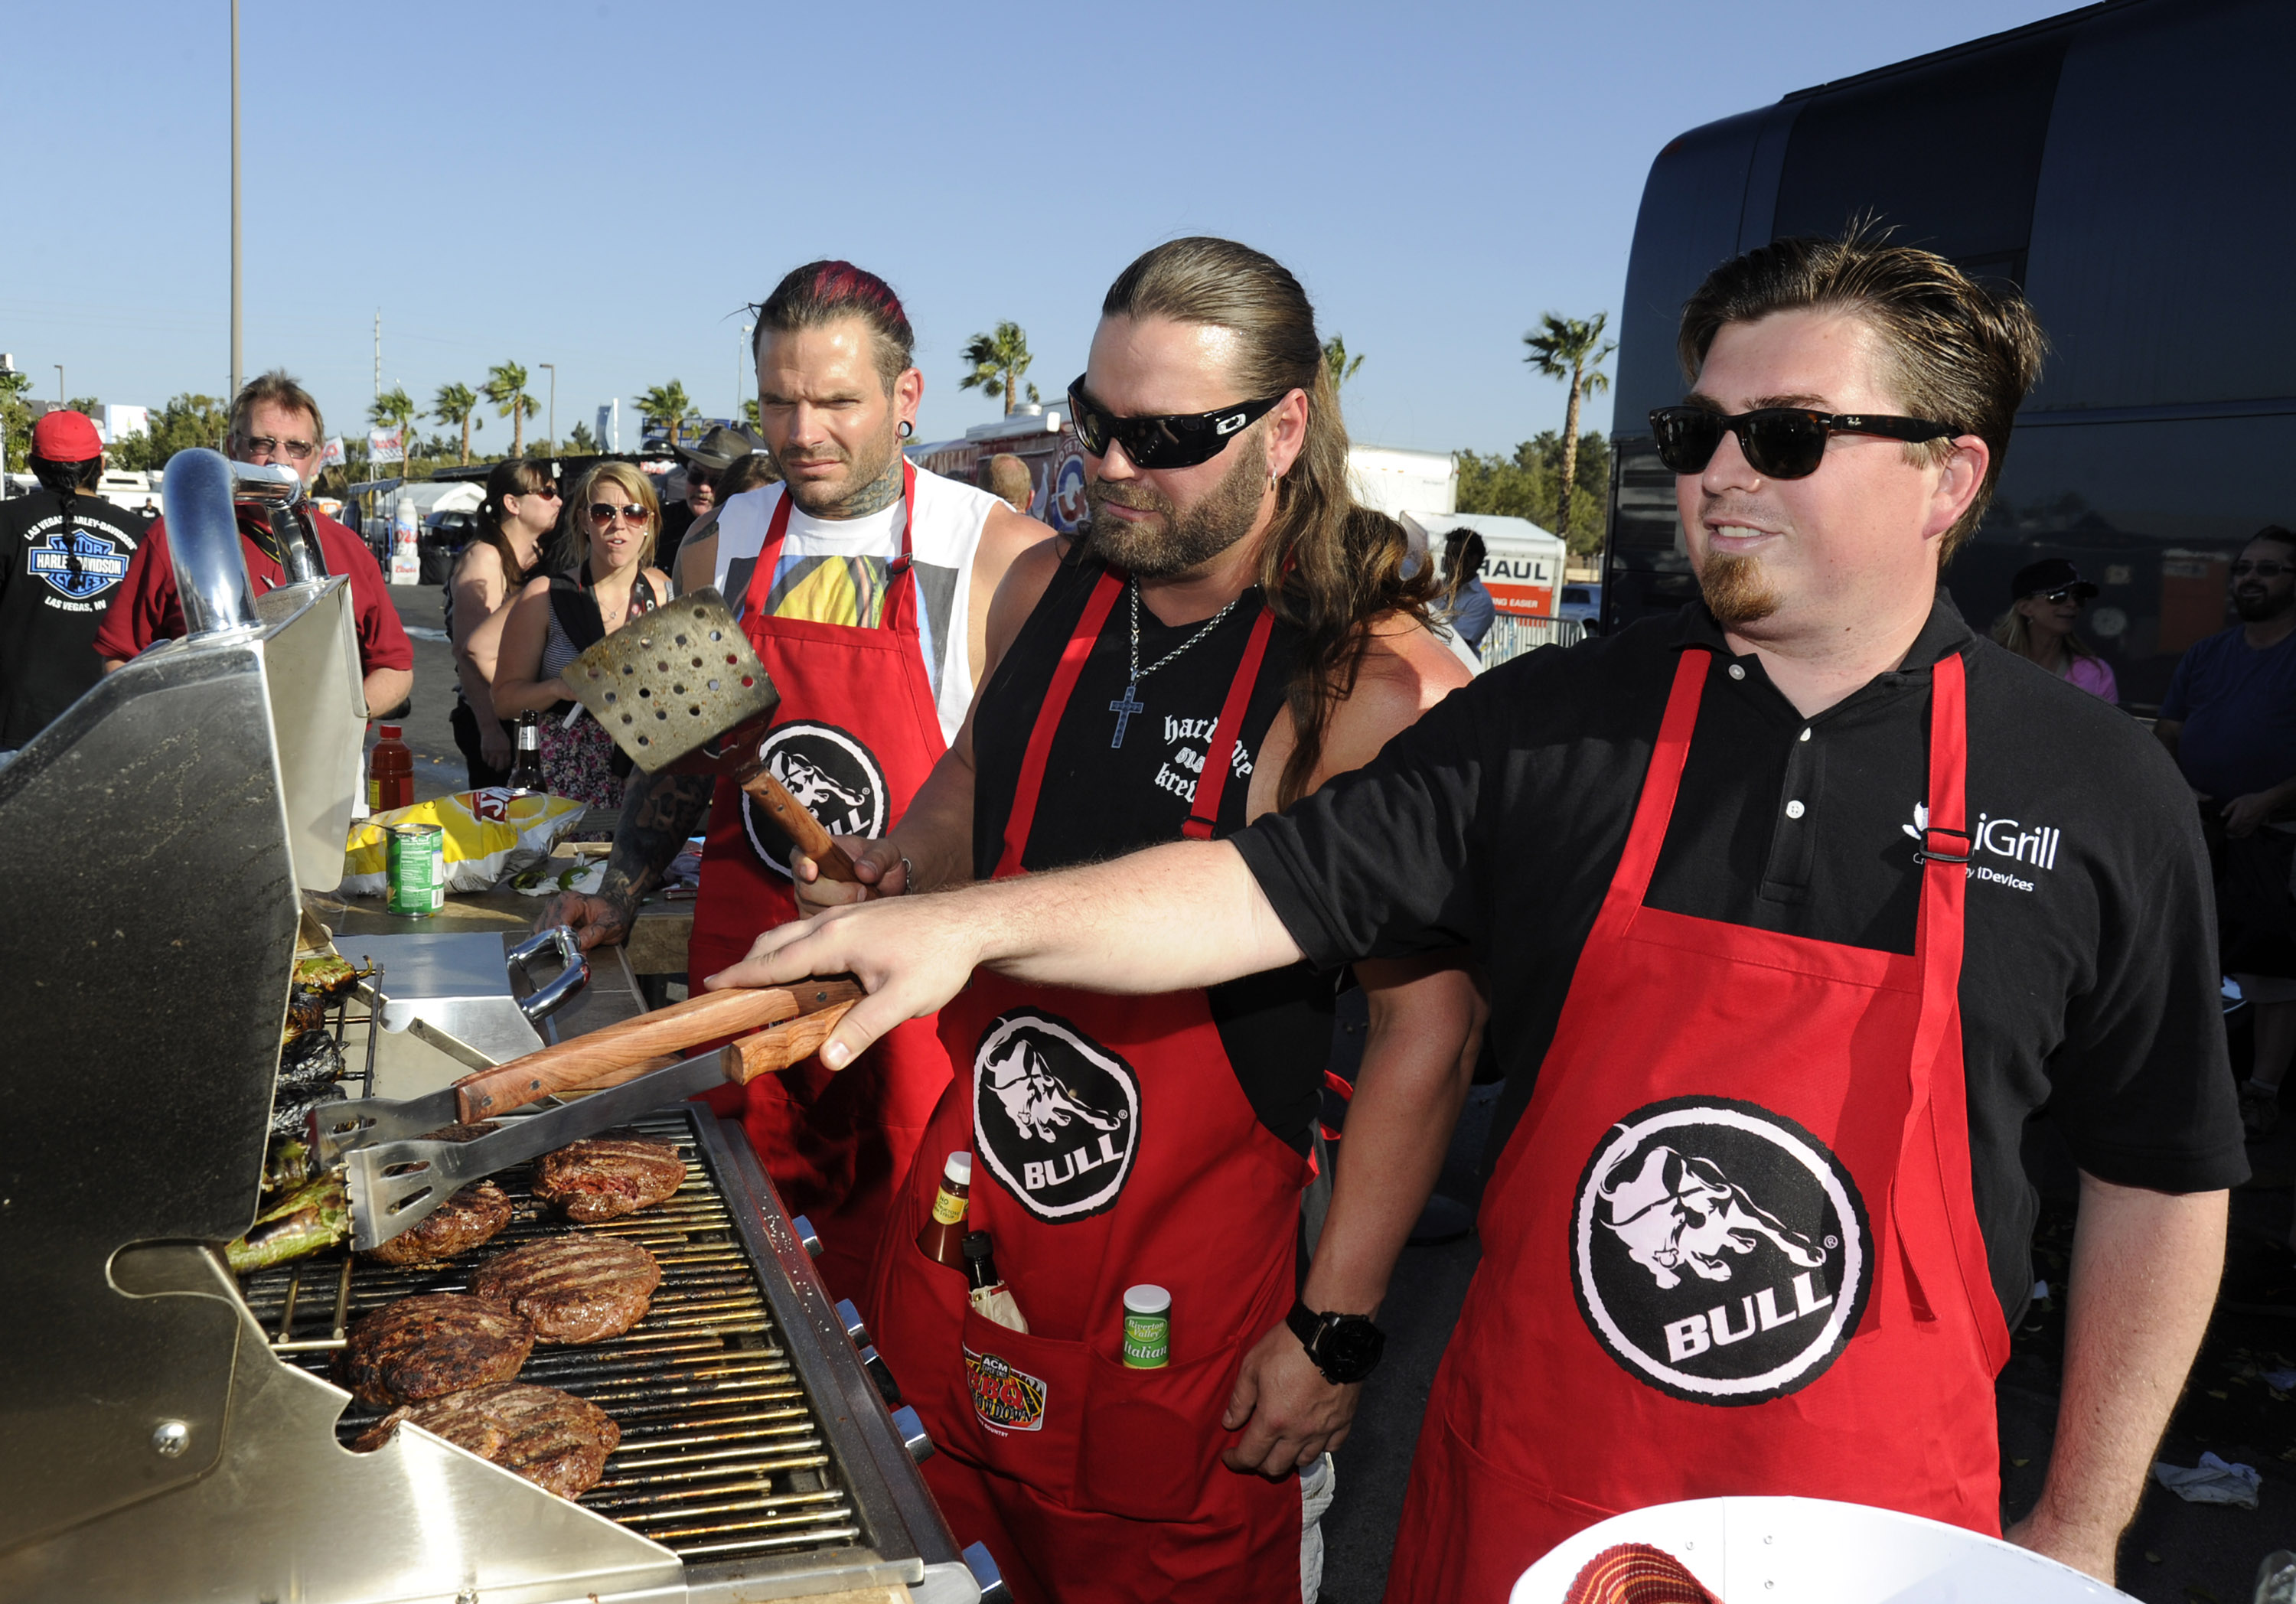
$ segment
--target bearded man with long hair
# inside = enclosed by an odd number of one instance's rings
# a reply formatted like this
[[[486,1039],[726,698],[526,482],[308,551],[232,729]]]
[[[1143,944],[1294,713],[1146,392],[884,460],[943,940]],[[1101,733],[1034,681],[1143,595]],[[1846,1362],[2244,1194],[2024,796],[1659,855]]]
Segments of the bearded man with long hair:
[[[1473,1066],[1480,1009],[1474,977],[1455,953],[1356,966],[1372,1015],[1347,1156],[1304,1289],[1294,1259],[1331,1026],[1332,976],[1303,963],[1230,985],[1119,999],[1049,992],[984,975],[940,1016],[955,1074],[881,1241],[873,1292],[878,1343],[941,1451],[924,1470],[955,1530],[986,1542],[1021,1600],[1315,1596],[1332,1465],[1379,1345],[1371,1317],[1432,1183]],[[1307,296],[1279,263],[1230,241],[1187,238],[1150,250],[1115,281],[1070,404],[1087,464],[1090,524],[1068,552],[1047,543],[1016,561],[988,617],[990,671],[965,726],[898,826],[882,841],[845,840],[872,896],[1055,870],[1174,839],[1224,838],[1359,764],[1467,676],[1425,626],[1431,573],[1407,574],[1404,530],[1354,503],[1346,485],[1347,440]],[[973,1313],[964,1276],[918,1251],[947,1154],[972,1153],[969,1227],[985,1232],[1028,1330]],[[1128,1339],[1128,1308],[1144,1283],[1168,1299],[1163,1363]],[[800,858],[797,875],[808,912],[855,897]]]

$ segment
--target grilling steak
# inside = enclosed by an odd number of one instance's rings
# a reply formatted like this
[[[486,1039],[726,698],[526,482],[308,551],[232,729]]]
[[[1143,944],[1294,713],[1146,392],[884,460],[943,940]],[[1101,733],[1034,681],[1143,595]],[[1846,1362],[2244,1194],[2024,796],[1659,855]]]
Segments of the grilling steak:
[[[522,1245],[492,1258],[472,1274],[472,1294],[508,1304],[531,1322],[540,1339],[568,1344],[589,1344],[623,1334],[644,1317],[661,1277],[658,1263],[644,1247],[614,1237],[570,1233]]]
[[[393,1411],[354,1441],[353,1451],[365,1453],[381,1447],[406,1420],[561,1496],[572,1500],[598,1482],[607,1458],[619,1442],[619,1427],[598,1407],[560,1390],[508,1381],[480,1387]]]
[[[374,1262],[398,1265],[427,1264],[447,1260],[485,1243],[497,1234],[512,1217],[512,1202],[489,1178],[464,1187],[409,1230],[379,1246],[365,1256]]]
[[[532,1324],[506,1304],[488,1298],[452,1294],[427,1294],[404,1297],[360,1317],[348,1330],[347,1346],[336,1362],[336,1379],[363,1401],[377,1406],[415,1403],[516,1376],[536,1340]]]
[[[610,1133],[547,1154],[536,1164],[534,1189],[535,1196],[559,1207],[568,1218],[586,1223],[612,1219],[665,1201],[679,1189],[685,1178],[685,1164],[673,1146],[626,1133]]]

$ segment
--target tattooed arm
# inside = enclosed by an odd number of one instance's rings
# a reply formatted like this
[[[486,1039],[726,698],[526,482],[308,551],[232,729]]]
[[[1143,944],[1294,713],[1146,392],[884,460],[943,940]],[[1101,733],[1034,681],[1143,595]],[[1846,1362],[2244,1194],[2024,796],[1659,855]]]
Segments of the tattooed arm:
[[[640,900],[660,880],[702,818],[711,798],[715,780],[709,774],[651,773],[634,768],[627,784],[622,809],[603,882],[595,896],[565,892],[552,901],[536,923],[537,931],[562,924],[574,928],[582,950],[627,940]]]

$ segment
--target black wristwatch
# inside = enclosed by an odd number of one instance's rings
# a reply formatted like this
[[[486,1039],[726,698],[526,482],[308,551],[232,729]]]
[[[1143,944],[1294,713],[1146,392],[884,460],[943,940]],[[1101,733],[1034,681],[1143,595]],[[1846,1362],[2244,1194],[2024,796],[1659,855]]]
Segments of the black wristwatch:
[[[1344,1386],[1360,1382],[1369,1375],[1382,1355],[1385,1336],[1367,1315],[1311,1312],[1302,1301],[1296,1301],[1286,1320],[1290,1330],[1300,1339],[1309,1358],[1330,1383]]]

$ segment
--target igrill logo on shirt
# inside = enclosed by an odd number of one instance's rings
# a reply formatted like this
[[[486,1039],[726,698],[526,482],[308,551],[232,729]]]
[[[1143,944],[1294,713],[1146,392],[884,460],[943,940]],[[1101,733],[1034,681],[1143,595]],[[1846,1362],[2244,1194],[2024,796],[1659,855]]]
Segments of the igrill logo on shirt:
[[[1140,1105],[1137,1076],[1125,1061],[1057,1016],[1018,1010],[994,1020],[976,1048],[973,1068],[975,1142],[993,1174],[1031,1215],[1049,1223],[1089,1217],[1112,1207],[1128,1178],[1138,1143]]]
[[[1589,1158],[1576,1193],[1572,1248],[1575,1289],[1583,1317],[1599,1343],[1630,1375],[1679,1399],[1723,1406],[1762,1403],[1808,1386],[1829,1368],[1855,1329],[1871,1286],[1870,1238],[1862,1200],[1848,1171],[1821,1141],[1792,1121],[1750,1102],[1686,1097],[1649,1105],[1621,1119]]]
[[[881,765],[865,746],[850,732],[829,724],[800,721],[775,726],[761,741],[758,751],[773,775],[832,834],[875,837],[884,832],[889,810],[888,790]],[[784,879],[789,877],[788,859],[794,845],[768,814],[744,793],[741,802],[745,836],[758,857]]]
[[[1048,1397],[1046,1381],[1019,1370],[999,1355],[978,1354],[965,1346],[964,1353],[968,1387],[978,1417],[992,1429],[1000,1432],[1040,1430]]]
[[[44,543],[27,549],[28,571],[58,594],[70,601],[82,602],[114,586],[123,579],[129,563],[116,540],[85,528],[74,527],[68,540],[60,527],[50,533]]]
[[[1971,863],[1964,867],[1965,878],[2030,893],[2035,882],[2009,870],[1977,861],[1982,855],[1990,855],[2046,872],[2055,868],[2062,835],[2060,829],[2043,825],[2026,826],[2014,818],[1997,818],[1981,811],[1970,837]],[[1930,820],[1925,804],[1915,804],[1912,822],[1900,829],[1917,842],[1923,839]]]

